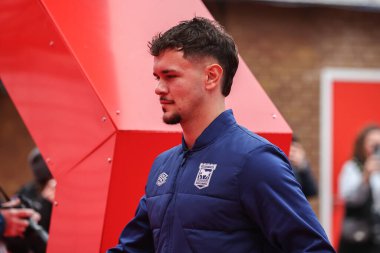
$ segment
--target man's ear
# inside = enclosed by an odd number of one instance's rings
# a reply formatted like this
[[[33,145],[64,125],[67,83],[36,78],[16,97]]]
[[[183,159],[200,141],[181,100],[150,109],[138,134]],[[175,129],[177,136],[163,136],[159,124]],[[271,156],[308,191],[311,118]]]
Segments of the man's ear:
[[[223,68],[218,64],[211,64],[206,67],[206,79],[205,86],[206,90],[211,90],[220,85],[222,79],[223,73]]]

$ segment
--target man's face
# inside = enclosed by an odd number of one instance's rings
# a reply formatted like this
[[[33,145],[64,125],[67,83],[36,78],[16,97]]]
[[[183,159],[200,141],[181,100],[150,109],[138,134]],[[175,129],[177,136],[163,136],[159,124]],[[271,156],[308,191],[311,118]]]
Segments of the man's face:
[[[204,100],[204,82],[206,77],[205,70],[205,63],[201,60],[194,60],[184,59],[182,51],[172,50],[165,50],[159,56],[154,57],[153,74],[157,79],[158,83],[155,92],[159,97],[163,112],[163,121],[168,124],[174,124],[187,122],[189,120],[194,119],[199,111]]]

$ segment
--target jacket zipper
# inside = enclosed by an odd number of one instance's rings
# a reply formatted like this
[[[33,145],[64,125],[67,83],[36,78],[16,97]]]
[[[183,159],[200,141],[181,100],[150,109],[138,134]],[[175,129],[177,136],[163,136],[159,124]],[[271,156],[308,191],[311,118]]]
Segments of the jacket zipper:
[[[183,167],[186,162],[188,155],[190,152],[189,150],[185,150],[183,156],[179,169],[179,170],[176,176],[174,183],[173,203],[173,220],[171,221],[174,221],[175,212],[176,198],[177,198],[178,186],[177,182],[178,182],[180,178],[183,173]],[[173,248],[172,250],[173,244],[173,235],[172,231],[174,230],[174,222],[171,223],[170,229],[168,233],[169,241],[168,249],[170,249],[169,252],[173,252]]]

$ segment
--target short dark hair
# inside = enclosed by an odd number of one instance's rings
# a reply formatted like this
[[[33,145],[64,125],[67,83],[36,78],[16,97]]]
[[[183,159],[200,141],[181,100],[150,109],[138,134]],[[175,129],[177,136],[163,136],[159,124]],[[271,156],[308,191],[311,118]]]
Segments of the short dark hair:
[[[236,72],[239,62],[237,48],[233,39],[224,29],[220,24],[215,21],[200,17],[195,17],[193,19],[181,22],[164,33],[160,33],[153,37],[152,41],[148,43],[151,55],[157,56],[167,49],[175,49],[183,52],[185,58],[190,57],[205,57],[210,56],[216,59],[223,69],[224,75],[223,73],[222,93],[224,96],[228,96],[230,92],[234,76]]]

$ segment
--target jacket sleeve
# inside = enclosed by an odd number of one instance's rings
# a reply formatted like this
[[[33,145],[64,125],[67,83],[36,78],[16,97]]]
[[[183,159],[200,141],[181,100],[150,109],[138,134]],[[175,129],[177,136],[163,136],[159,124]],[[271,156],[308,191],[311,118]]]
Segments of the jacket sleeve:
[[[322,253],[335,252],[328,240],[326,235],[300,188],[295,178],[286,156],[277,148],[268,144],[268,145],[257,148],[249,153],[242,171],[239,178],[241,185],[240,191],[241,201],[248,215],[253,222],[258,225],[259,229],[270,244],[282,252],[317,252]]]
[[[122,233],[119,239],[119,243],[115,247],[108,250],[107,253],[154,253],[154,245],[152,232],[150,226],[149,220],[147,212],[146,202],[146,198],[147,197],[143,196],[139,204],[134,218],[127,224]]]

